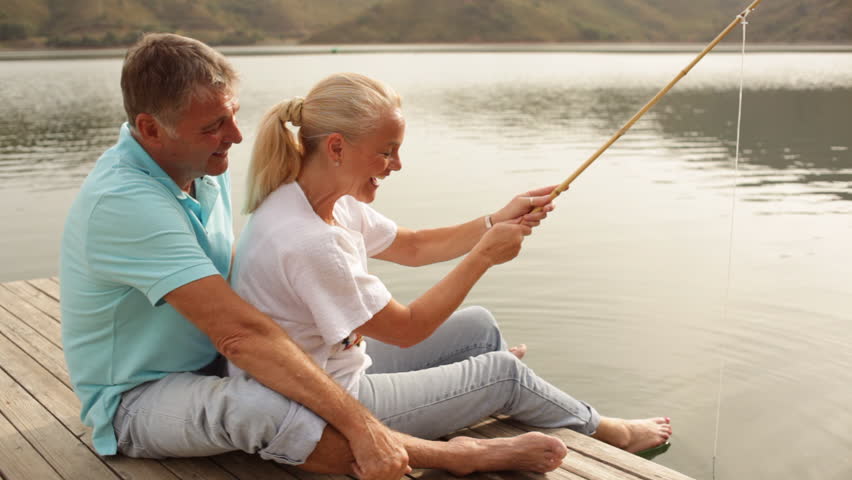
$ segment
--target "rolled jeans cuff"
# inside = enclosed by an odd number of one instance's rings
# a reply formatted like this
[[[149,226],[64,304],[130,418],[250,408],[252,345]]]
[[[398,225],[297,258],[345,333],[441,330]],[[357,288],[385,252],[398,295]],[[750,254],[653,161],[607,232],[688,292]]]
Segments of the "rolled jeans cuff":
[[[304,463],[316,447],[327,424],[324,420],[305,407],[293,402],[287,415],[282,423],[281,428],[265,448],[257,452],[263,459],[291,465],[300,465]]]
[[[578,432],[590,436],[596,433],[598,427],[601,421],[601,417],[597,410],[587,403],[583,401],[578,401],[589,409],[590,414],[590,418],[586,425],[582,427],[577,429]]]

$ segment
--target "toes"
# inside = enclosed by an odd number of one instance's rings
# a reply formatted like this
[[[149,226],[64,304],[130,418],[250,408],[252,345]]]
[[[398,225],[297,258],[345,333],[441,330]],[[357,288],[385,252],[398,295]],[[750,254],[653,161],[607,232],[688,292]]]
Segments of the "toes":
[[[512,347],[508,350],[519,359],[523,358],[527,352],[527,346],[524,344],[520,344],[517,346]]]

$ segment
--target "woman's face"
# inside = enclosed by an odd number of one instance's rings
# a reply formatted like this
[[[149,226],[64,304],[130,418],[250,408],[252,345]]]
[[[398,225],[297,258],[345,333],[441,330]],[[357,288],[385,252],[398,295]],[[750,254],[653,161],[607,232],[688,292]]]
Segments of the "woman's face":
[[[363,137],[352,143],[347,143],[348,148],[343,157],[341,167],[346,169],[348,185],[348,193],[360,201],[370,203],[374,200],[381,181],[393,171],[398,171],[402,168],[399,151],[404,138],[405,122],[400,109],[395,109],[380,119],[378,127],[372,134]]]

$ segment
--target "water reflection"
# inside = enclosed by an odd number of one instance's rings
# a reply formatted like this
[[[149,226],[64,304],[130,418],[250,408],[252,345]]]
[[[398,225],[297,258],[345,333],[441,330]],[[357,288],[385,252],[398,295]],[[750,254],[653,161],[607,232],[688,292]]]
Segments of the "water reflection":
[[[826,201],[852,202],[852,141],[848,133],[852,117],[852,88],[826,90],[748,90],[744,95],[739,187],[743,187],[742,199],[755,202],[776,200],[789,195],[814,196]],[[428,101],[450,126],[458,131],[481,134],[483,130],[496,131],[491,137],[505,139],[505,148],[525,149],[531,146],[550,143],[586,150],[590,154],[621,127],[656,91],[645,89],[580,89],[565,87],[496,84],[489,88],[466,87],[437,93]],[[612,148],[627,156],[662,147],[676,152],[670,158],[678,162],[686,161],[697,168],[729,174],[734,159],[736,138],[737,90],[687,89],[670,93]],[[722,179],[708,186],[729,188],[730,180]]]
[[[741,166],[746,172],[739,185],[756,190],[744,198],[752,200],[768,200],[783,194],[807,194],[822,195],[829,199],[852,200],[852,139],[849,134],[852,111],[852,89],[827,90],[777,90],[745,92],[742,126]],[[693,139],[680,145],[688,151],[693,144],[715,144],[723,147],[725,155],[697,155],[691,159],[704,167],[730,168],[730,161],[734,156],[736,133],[736,92],[689,91],[672,93],[668,102],[653,115],[663,135],[676,141]],[[791,185],[802,187],[798,189],[777,189],[773,187]]]
[[[4,85],[0,100],[4,106],[4,114],[0,119],[0,185],[34,191],[38,190],[76,188],[94,161],[116,138],[117,128],[123,117],[115,68],[119,61],[89,62],[76,65],[72,62],[34,62],[30,64],[12,64],[14,68],[5,70],[0,79]]]

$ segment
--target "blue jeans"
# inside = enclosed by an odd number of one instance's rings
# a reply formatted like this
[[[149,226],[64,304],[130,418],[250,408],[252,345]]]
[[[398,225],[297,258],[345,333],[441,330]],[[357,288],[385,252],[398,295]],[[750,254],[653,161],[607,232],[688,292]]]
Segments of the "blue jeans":
[[[393,429],[424,438],[436,438],[468,425],[488,415],[502,412],[531,425],[543,427],[568,427],[590,435],[596,429],[600,418],[596,411],[545,382],[507,351],[495,321],[487,310],[476,306],[455,312],[430,338],[411,348],[402,349],[369,339],[367,348],[374,363],[360,383],[360,399],[376,416]],[[125,392],[113,421],[120,453],[134,457],[157,458],[213,455],[235,450],[258,454],[265,459],[296,465],[303,463],[314,449],[327,423],[304,407],[265,387],[247,375],[220,377],[209,372],[175,373]]]
[[[548,428],[566,427],[585,434],[595,433],[601,416],[589,405],[570,396],[535,375],[533,371],[508,351],[493,316],[482,307],[470,307],[456,312],[428,339],[413,347],[403,349],[369,339],[366,350],[373,359],[373,365],[362,378],[359,388],[359,400],[390,428],[421,438],[437,438],[471,424],[488,415],[505,414],[529,425]]]

